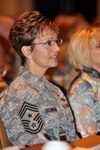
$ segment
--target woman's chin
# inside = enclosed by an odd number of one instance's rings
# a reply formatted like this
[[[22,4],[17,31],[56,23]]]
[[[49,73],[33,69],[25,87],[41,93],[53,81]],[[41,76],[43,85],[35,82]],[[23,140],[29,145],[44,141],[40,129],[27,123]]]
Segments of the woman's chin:
[[[57,67],[58,63],[57,61],[54,63],[52,63],[51,67]]]

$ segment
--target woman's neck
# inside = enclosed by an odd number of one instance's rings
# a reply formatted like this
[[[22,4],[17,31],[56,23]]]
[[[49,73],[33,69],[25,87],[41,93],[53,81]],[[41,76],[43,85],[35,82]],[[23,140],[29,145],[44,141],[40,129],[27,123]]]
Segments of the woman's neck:
[[[45,73],[47,69],[45,69],[40,66],[39,65],[32,62],[33,63],[28,62],[25,64],[25,68],[31,72],[33,74],[40,80],[41,80]]]

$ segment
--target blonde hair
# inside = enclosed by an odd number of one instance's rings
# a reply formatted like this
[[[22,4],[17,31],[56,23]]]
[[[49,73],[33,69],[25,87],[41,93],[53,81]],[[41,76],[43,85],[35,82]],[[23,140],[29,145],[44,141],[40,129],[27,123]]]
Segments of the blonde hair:
[[[77,69],[83,69],[84,66],[89,67],[91,63],[89,57],[89,53],[91,49],[95,48],[97,42],[100,42],[100,28],[94,27],[90,28],[83,29],[79,31],[78,31],[75,33],[74,34],[71,39],[68,46],[68,54],[70,63]]]

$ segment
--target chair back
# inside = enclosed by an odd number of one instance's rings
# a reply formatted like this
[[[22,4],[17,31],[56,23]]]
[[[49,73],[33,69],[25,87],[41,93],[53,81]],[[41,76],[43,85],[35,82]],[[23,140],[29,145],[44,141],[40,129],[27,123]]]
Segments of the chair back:
[[[2,121],[0,117],[0,149],[2,149],[12,145],[9,140],[7,135],[6,130]]]

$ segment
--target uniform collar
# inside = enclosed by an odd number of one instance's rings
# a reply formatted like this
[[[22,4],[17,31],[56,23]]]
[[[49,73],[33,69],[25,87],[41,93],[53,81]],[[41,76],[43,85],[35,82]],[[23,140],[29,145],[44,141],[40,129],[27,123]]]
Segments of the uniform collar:
[[[100,79],[100,73],[99,72],[92,68],[84,67],[83,71],[90,75],[92,77],[94,77]]]
[[[31,86],[36,88],[37,90],[42,91],[45,89],[45,85],[47,84],[47,79],[43,76],[42,80],[39,80],[35,75],[25,68],[26,67],[21,66],[19,70],[19,72],[18,76],[21,76],[26,79],[24,80],[28,80],[27,81]]]

